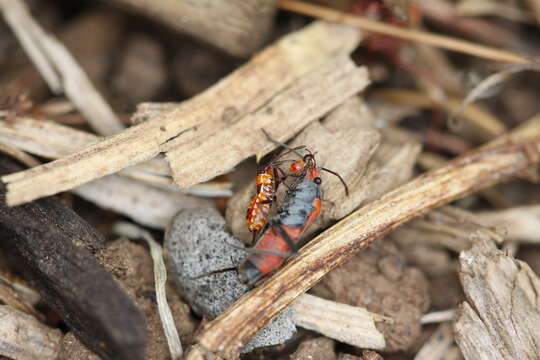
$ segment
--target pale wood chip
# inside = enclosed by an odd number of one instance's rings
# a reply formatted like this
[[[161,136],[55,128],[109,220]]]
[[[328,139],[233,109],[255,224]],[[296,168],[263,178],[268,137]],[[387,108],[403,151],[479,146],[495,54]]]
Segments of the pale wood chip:
[[[32,316],[6,305],[0,305],[0,354],[14,360],[32,360],[36,359],[49,360],[55,360],[59,352],[62,335],[60,330],[50,328],[38,321]]]
[[[164,189],[159,189],[144,183],[116,175],[109,175],[71,190],[76,194],[89,201],[94,203],[103,208],[112,210],[129,217],[138,223],[157,229],[164,229],[176,213],[184,209],[206,208],[215,206],[213,201],[182,194]]]
[[[240,121],[198,144],[192,142],[189,151],[185,146],[168,152],[165,156],[170,163],[175,183],[182,188],[207,180],[231,170],[236,164],[258,152],[266,152],[275,148],[274,144],[270,144],[260,129],[263,128],[277,140],[282,141],[299,131],[310,122],[320,117],[345,100],[366,87],[369,83],[366,69],[356,67],[346,54],[331,60],[278,94],[262,107],[251,114],[246,115]]]
[[[437,360],[441,359],[452,344],[454,340],[453,337],[453,333],[451,324],[447,323],[442,323],[438,328],[431,336],[427,342],[421,348],[414,358],[414,360]]]
[[[537,359],[540,352],[540,301],[538,297],[540,290],[540,281],[527,264],[512,257],[497,249],[490,240],[483,240],[475,243],[470,250],[462,252],[460,256],[461,268],[459,274],[467,299],[461,306],[455,326],[456,340],[463,354],[466,359]]]
[[[308,294],[304,294],[297,299],[293,305],[294,316],[296,325],[310,330],[315,331],[323,335],[359,348],[367,348],[381,350],[386,346],[384,336],[375,326],[376,317],[364,308],[339,303],[327,300]]]

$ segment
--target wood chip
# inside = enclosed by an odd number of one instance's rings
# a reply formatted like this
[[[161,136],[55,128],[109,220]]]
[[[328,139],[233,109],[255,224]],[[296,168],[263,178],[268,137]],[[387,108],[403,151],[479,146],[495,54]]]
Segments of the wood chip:
[[[60,342],[62,339],[62,332],[57,329],[52,329],[38,321],[32,316],[6,305],[0,305],[0,354],[14,360],[56,360],[60,349]]]
[[[540,234],[538,230],[540,227],[540,205],[533,205],[531,206],[515,207],[503,210],[482,212],[477,214],[478,217],[488,223],[495,224],[505,230],[505,239],[519,242],[540,243]]]
[[[358,44],[361,34],[355,30],[347,27],[320,22],[316,22],[283,38],[257,55],[249,62],[208,90],[173,110],[124,131],[72,155],[33,169],[3,177],[2,181],[8,183],[7,203],[14,205],[67,190],[92,180],[155,157],[159,152],[174,149],[183,143],[193,144],[194,139],[201,141],[229,126],[262,107],[274,98],[281,98],[285,104],[297,104],[298,100],[287,101],[278,95],[300,81],[308,82],[302,77],[332,60],[350,53]],[[361,69],[352,70],[349,64],[348,71],[337,69],[346,78],[330,88],[345,90],[341,102],[366,85],[366,72]],[[274,121],[270,129],[281,129],[287,119],[282,115],[266,114],[267,121]],[[318,110],[323,113],[339,103],[338,94],[327,94],[330,98]],[[225,142],[247,140],[242,132],[225,139]],[[283,133],[281,140],[293,135],[292,131],[300,129],[294,127]],[[304,98],[304,109],[309,108],[306,104],[314,104],[314,99]],[[201,179],[208,178],[208,174],[190,174]],[[263,145],[263,136],[250,146]],[[351,74],[357,83],[351,85]],[[182,162],[181,158],[174,157],[173,161]],[[350,87],[346,90],[342,89],[345,84]],[[315,92],[322,90],[317,85]],[[278,114],[280,109],[272,109]],[[222,171],[230,169],[234,163]],[[246,152],[241,158],[249,156]],[[204,154],[207,160],[210,154]],[[191,179],[192,184],[198,182]]]
[[[466,359],[537,359],[540,352],[540,302],[538,298],[540,291],[540,281],[527,264],[512,257],[497,249],[490,239],[476,242],[471,249],[460,254],[460,280],[467,298],[460,308],[455,326],[456,340],[463,354]]]
[[[450,323],[442,323],[438,328],[431,336],[427,342],[423,345],[414,358],[414,360],[438,360],[442,359],[448,348],[452,345],[454,340],[453,335],[452,327]]]
[[[263,153],[276,147],[269,143],[260,128],[263,128],[279,141],[283,141],[300,130],[310,122],[322,116],[336,106],[367,86],[369,82],[366,69],[356,67],[346,54],[331,60],[277,95],[269,102],[255,112],[246,116],[233,125],[209,138],[200,144],[194,143],[188,151],[185,146],[168,152],[166,156],[170,163],[175,183],[182,188],[207,180],[228,171],[241,161],[259,152]],[[213,154],[209,159],[208,154]]]
[[[214,202],[208,199],[203,199],[164,189],[160,189],[135,180],[116,175],[110,175],[80,186],[71,191],[87,200],[92,202],[103,208],[112,210],[129,217],[140,224],[159,229],[165,229],[175,214],[182,209],[209,208],[214,206]]]
[[[359,348],[367,348],[381,350],[386,346],[384,336],[375,326],[375,319],[373,315],[364,308],[342,304],[327,300],[308,294],[304,294],[297,299],[293,306],[296,325],[314,331],[331,338]]]
[[[218,1],[209,0],[187,1],[121,0],[114,0],[115,3],[126,6],[144,15],[160,22],[175,30],[190,34],[234,55],[245,56],[250,54],[257,49],[266,38],[271,30],[275,11],[275,0],[240,0]]]

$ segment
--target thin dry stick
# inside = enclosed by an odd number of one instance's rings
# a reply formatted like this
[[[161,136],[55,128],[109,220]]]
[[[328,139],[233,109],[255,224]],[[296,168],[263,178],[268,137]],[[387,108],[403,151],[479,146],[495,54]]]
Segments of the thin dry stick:
[[[64,92],[86,118],[92,128],[102,135],[110,135],[120,132],[124,127],[113,111],[100,94],[94,87],[84,71],[71,54],[54,36],[47,34],[31,16],[23,1],[15,0],[0,0],[0,9],[6,21],[11,28],[34,63],[53,91],[57,93]]]
[[[198,343],[187,356],[186,359],[200,359],[210,351],[220,356],[228,358],[235,356],[243,345],[261,328],[286,307],[297,297],[312,287],[327,273],[361,250],[407,221],[424,213],[428,210],[445,204],[462,196],[516,175],[538,162],[540,157],[531,155],[531,149],[540,150],[540,117],[533,119],[525,126],[518,129],[514,136],[506,136],[506,140],[511,140],[513,145],[505,145],[493,148],[488,146],[466,154],[435,170],[425,173],[355,212],[314,239],[278,273],[260,286],[244,296],[222,315],[206,326],[196,339]]]
[[[422,107],[442,107],[449,112],[456,113],[461,107],[464,100],[462,99],[450,96],[446,97],[443,102],[438,102],[427,94],[418,91],[414,91],[403,89],[389,88],[376,91],[373,95],[377,98],[382,98],[384,101],[399,104]],[[481,106],[474,104],[470,104],[460,110],[460,115],[478,129],[479,135],[486,139],[492,139],[497,136],[501,135],[507,131],[506,126],[498,119]]]
[[[173,316],[167,301],[166,292],[167,270],[163,258],[163,249],[153,238],[150,233],[133,224],[125,222],[118,222],[115,225],[114,231],[120,235],[132,238],[142,238],[147,242],[150,248],[151,255],[154,265],[154,274],[156,293],[156,299],[158,306],[158,310],[168,345],[170,354],[172,360],[176,360],[180,358],[183,352],[182,347]]]
[[[407,40],[414,41],[450,50],[493,60],[513,63],[526,64],[533,63],[530,59],[505,50],[501,50],[454,38],[405,28],[386,24],[342,12],[328,8],[292,0],[280,0],[277,5],[282,9],[287,10],[322,19],[329,21],[341,23],[358,27],[364,30],[374,32]]]

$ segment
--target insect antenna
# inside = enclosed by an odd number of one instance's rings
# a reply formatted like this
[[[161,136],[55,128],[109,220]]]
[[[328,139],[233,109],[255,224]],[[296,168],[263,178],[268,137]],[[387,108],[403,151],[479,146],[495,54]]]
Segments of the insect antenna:
[[[339,179],[343,185],[347,196],[349,196],[349,190],[347,185],[343,178],[337,173],[333,171],[323,167],[320,167],[320,169],[332,174],[339,178]]]
[[[286,144],[276,140],[272,138],[264,128],[261,128],[261,130],[264,134],[266,136],[267,140],[277,145],[286,149],[288,149],[288,152],[293,152],[301,158],[304,156],[297,151],[306,148],[304,145],[293,148]]]

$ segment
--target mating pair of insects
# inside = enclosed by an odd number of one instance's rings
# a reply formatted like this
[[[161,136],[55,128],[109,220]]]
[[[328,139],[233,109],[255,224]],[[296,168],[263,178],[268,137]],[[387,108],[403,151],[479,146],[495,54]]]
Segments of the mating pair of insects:
[[[256,194],[250,201],[246,216],[246,225],[253,234],[253,247],[243,249],[250,254],[237,268],[229,268],[211,272],[215,273],[236,270],[241,281],[249,286],[254,286],[259,280],[277,269],[291,256],[296,254],[300,244],[300,237],[313,222],[321,212],[321,184],[320,171],[326,171],[338,177],[342,183],[348,196],[348,190],[347,185],[340,175],[328,169],[317,166],[314,155],[305,145],[293,148],[273,139],[263,128],[264,136],[271,142],[286,150],[258,170],[256,181]],[[276,192],[281,183],[288,188],[287,195],[281,206],[279,206],[274,216],[270,216],[271,206],[276,203]],[[298,155],[298,159],[284,159],[285,155]],[[280,167],[285,164],[290,164],[287,172]],[[288,184],[285,181],[289,178],[295,179]],[[304,150],[305,154],[299,153]]]
[[[245,250],[251,253],[238,267],[238,273],[241,281],[251,286],[263,277],[280,267],[284,261],[298,250],[300,237],[321,212],[321,185],[320,170],[326,171],[338,177],[342,183],[348,196],[348,187],[340,175],[328,169],[317,166],[314,154],[304,146],[292,148],[273,139],[263,128],[262,130],[268,140],[287,150],[259,169],[256,180],[256,193],[251,200],[246,215],[246,224],[248,228],[254,235],[254,245],[250,248]],[[277,187],[283,183],[288,189],[288,195],[282,205],[278,208],[275,216],[270,217],[271,206],[275,203]],[[298,155],[298,159],[283,159],[288,154]],[[290,163],[288,172],[283,171],[280,166]],[[294,179],[289,185],[285,182],[290,176]],[[306,151],[303,156],[299,151]]]

